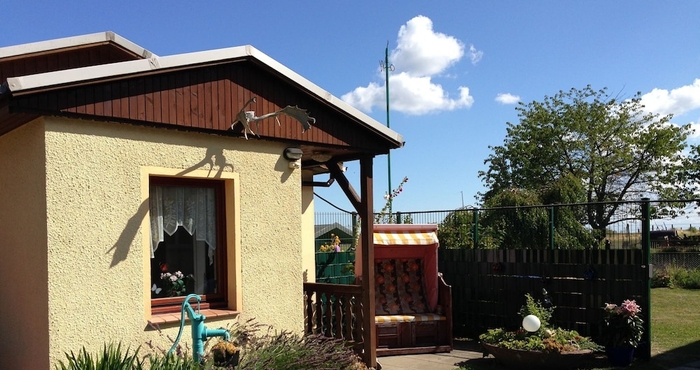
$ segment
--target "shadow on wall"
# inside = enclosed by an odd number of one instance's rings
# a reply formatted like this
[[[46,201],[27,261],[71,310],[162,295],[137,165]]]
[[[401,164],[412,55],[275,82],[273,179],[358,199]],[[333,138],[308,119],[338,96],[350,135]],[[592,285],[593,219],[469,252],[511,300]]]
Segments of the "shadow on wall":
[[[149,202],[147,198],[141,204],[135,214],[130,218],[115,244],[105,253],[108,254],[114,250],[110,267],[114,267],[118,264],[126,259],[130,250],[131,245],[138,230],[149,209]]]
[[[112,260],[110,264],[111,268],[126,260],[135,237],[141,225],[149,210],[149,200],[145,199],[141,204],[134,215],[128,221],[118,239],[115,243],[105,254],[113,253]],[[213,178],[219,178],[226,167],[230,167],[233,172],[234,166],[228,163],[223,154],[223,148],[214,149],[208,148],[205,157],[199,162],[176,175],[180,176],[199,169],[208,165],[209,175],[215,168],[219,168]]]

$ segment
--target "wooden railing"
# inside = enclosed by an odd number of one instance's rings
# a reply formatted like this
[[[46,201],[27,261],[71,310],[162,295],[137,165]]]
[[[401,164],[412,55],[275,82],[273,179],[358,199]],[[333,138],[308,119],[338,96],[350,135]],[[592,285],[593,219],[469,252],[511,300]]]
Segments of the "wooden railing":
[[[361,285],[350,285],[315,283],[303,283],[304,292],[305,334],[321,334],[325,336],[344,340],[357,351],[362,350],[364,332],[362,321],[363,314],[361,301],[362,289]]]

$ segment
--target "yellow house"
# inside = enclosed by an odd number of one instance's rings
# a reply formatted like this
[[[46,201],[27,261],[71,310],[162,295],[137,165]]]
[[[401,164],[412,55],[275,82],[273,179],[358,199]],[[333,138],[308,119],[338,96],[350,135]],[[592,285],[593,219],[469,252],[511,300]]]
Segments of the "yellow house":
[[[171,343],[148,325],[155,322],[172,338],[178,331],[183,293],[199,293],[208,327],[224,327],[239,319],[255,318],[276,328],[302,332],[304,323],[302,283],[314,280],[314,218],[313,197],[314,175],[336,180],[362,217],[372,220],[372,159],[403,145],[402,137],[251,46],[247,46],[160,57],[113,33],[107,32],[0,48],[0,282],[0,363],[7,369],[49,369],[70,350],[98,351],[105,342],[120,342],[133,348],[150,341],[167,350]],[[361,192],[358,196],[343,173],[343,162],[360,161]],[[362,234],[372,235],[371,222],[365,223]],[[366,289],[369,313],[373,299]],[[363,258],[373,257],[370,249]]]

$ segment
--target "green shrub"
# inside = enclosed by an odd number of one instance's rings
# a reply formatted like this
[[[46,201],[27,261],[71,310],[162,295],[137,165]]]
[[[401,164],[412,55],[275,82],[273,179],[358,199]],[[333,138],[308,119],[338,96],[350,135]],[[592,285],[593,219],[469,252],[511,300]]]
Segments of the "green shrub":
[[[240,360],[235,369],[248,370],[277,370],[296,370],[335,369],[342,370],[366,370],[367,368],[349,346],[341,340],[315,335],[304,336],[285,331],[275,332],[271,327],[255,323],[252,319],[242,325],[236,324],[229,330],[233,344],[240,349]],[[154,346],[148,342],[153,352],[142,359],[138,357],[138,348],[132,354],[128,348],[124,353],[121,345],[105,345],[101,354],[95,355],[88,353],[84,347],[77,353],[66,353],[67,363],[60,361],[57,370],[199,370],[234,369],[230,366],[225,368],[216,366],[212,352],[216,345],[209,349],[205,344],[205,352],[209,352],[202,359],[202,364],[198,363],[179,346],[174,354],[168,354],[166,350]]]
[[[651,287],[654,288],[671,287],[671,278],[668,274],[664,269],[657,269],[653,271],[653,275],[651,279]]]
[[[586,350],[598,351],[602,348],[589,338],[581,336],[577,331],[553,327],[550,323],[554,307],[545,308],[540,302],[535,300],[530,294],[526,294],[526,302],[519,311],[520,316],[534,315],[538,317],[541,324],[538,330],[531,333],[521,328],[516,331],[508,331],[503,328],[491,329],[479,336],[481,342],[510,349],[556,353]],[[545,297],[547,293],[543,290]]]
[[[164,354],[151,354],[146,356],[149,360],[149,370],[200,370],[214,368],[208,361],[203,365],[198,364],[191,356],[180,356]]]
[[[525,295],[526,299],[526,303],[521,308],[519,311],[520,316],[523,318],[529,315],[533,315],[537,317],[540,321],[542,328],[547,328],[551,327],[550,322],[555,307],[545,308],[540,301],[536,301],[529,293]]]
[[[484,343],[495,345],[503,348],[554,353],[570,352],[584,350],[589,350],[598,351],[602,348],[589,338],[581,336],[576,330],[566,330],[561,328],[545,329],[541,329],[533,333],[530,333],[522,329],[515,331],[507,331],[501,327],[497,329],[491,329],[478,337]]]
[[[675,288],[692,289],[700,289],[700,269],[689,269],[681,267],[670,266],[666,268],[667,271],[670,277],[670,286]]]
[[[241,357],[237,369],[245,370],[270,369],[300,370],[325,369],[336,369],[340,370],[355,369],[367,369],[354,352],[343,341],[318,335],[308,335],[304,336],[285,331],[278,332],[267,326],[250,320],[242,325],[236,325],[230,332],[232,340],[241,350]]]
[[[56,368],[62,370],[100,370],[104,369],[115,370],[140,370],[144,368],[143,363],[138,357],[138,348],[132,355],[127,347],[126,352],[122,353],[121,343],[116,346],[113,344],[106,345],[105,343],[101,355],[95,355],[88,353],[84,346],[76,355],[72,350],[70,354],[66,353],[67,363],[60,361]]]

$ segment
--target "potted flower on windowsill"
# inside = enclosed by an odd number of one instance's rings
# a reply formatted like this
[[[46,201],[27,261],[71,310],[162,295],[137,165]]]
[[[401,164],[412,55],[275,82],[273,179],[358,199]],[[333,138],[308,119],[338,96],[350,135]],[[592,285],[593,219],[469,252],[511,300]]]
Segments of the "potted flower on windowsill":
[[[162,290],[164,291],[166,296],[170,297],[183,296],[187,291],[187,287],[188,283],[194,282],[194,278],[191,274],[186,276],[181,272],[181,271],[177,271],[173,273],[167,272],[161,272],[160,278],[162,285],[162,289],[158,287],[154,284],[155,292],[158,294]]]
[[[605,312],[605,325],[602,340],[605,347],[610,363],[615,366],[627,366],[631,363],[635,348],[639,345],[643,332],[643,320],[640,314],[641,309],[635,300],[624,300],[621,305],[608,303],[604,308]]]

